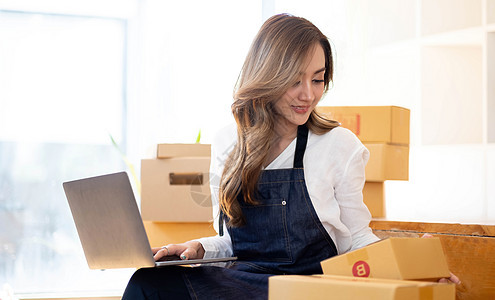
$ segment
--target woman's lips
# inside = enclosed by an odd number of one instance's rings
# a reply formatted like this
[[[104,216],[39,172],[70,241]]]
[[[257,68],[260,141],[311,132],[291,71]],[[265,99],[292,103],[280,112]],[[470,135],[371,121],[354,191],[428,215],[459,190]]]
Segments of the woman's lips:
[[[300,114],[304,114],[309,110],[309,106],[297,106],[291,105],[292,110],[297,113]]]

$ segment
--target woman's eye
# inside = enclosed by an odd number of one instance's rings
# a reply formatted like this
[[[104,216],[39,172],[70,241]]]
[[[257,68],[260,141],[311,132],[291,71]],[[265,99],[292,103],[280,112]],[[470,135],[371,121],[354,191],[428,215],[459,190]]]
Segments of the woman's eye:
[[[313,80],[313,82],[318,84],[323,83],[324,83],[324,80],[315,80],[317,79]]]
[[[295,82],[293,86],[294,86],[294,87],[299,85],[301,82],[302,81],[299,81]]]

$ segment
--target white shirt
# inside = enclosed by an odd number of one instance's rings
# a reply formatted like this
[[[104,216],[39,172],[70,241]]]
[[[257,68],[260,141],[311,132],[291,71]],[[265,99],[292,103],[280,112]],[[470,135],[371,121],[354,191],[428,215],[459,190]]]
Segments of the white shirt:
[[[322,224],[336,245],[339,254],[362,247],[379,240],[368,226],[372,216],[363,202],[362,190],[365,182],[365,166],[369,157],[369,152],[353,133],[347,129],[338,127],[323,135],[317,135],[309,131],[307,146],[303,161],[306,184],[313,206]],[[214,228],[218,232],[219,207],[218,202],[219,183],[226,159],[237,141],[235,125],[224,128],[218,133],[212,145],[210,172],[210,181],[212,197]],[[231,240],[227,229],[224,224],[224,235],[198,239],[205,249],[205,258],[228,256],[233,255]],[[292,168],[293,164],[296,141],[295,139],[266,169],[273,169]]]

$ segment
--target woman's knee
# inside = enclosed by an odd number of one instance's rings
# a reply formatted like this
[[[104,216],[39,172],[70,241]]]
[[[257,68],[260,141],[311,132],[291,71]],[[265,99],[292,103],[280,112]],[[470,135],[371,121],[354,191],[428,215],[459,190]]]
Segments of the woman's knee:
[[[156,268],[141,268],[137,270],[136,270],[130,279],[130,283],[138,284],[140,285],[147,282],[153,278],[153,273],[155,273]]]
[[[189,294],[181,273],[181,269],[170,267],[165,268],[142,268],[137,270],[130,279],[122,299],[189,299]]]
[[[148,299],[148,297],[153,288],[152,287],[153,285],[151,281],[154,276],[152,275],[153,271],[148,268],[143,268],[136,270],[131,277],[125,290],[122,299]]]

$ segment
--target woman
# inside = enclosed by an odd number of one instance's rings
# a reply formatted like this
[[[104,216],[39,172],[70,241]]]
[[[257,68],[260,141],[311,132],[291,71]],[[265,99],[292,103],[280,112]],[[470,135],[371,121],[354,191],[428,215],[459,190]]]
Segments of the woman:
[[[124,299],[148,298],[195,299],[266,299],[268,295],[268,277],[275,274],[314,274],[322,272],[320,262],[325,259],[369,244],[378,240],[369,227],[370,214],[362,200],[362,189],[365,181],[364,169],[370,153],[349,130],[339,127],[337,122],[323,118],[313,110],[332,82],[333,70],[332,50],[327,38],[310,22],[302,18],[283,14],[274,16],[265,22],[252,44],[239,77],[232,110],[237,126],[233,132],[222,132],[212,146],[212,192],[216,229],[220,235],[154,249],[156,260],[168,255],[178,255],[183,259],[236,255],[239,261],[223,267],[207,265],[194,268],[155,268],[138,270],[131,279],[124,295]],[[215,182],[215,173],[221,179]]]

